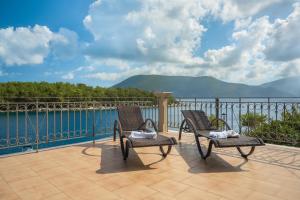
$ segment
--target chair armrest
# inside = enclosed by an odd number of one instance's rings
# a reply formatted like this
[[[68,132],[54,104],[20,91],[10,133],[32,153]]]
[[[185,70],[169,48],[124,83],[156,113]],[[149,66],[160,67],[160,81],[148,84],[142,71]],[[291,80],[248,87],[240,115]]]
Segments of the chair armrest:
[[[219,121],[223,122],[228,130],[231,130],[231,128],[225,120],[218,118],[216,118],[212,120],[211,123],[213,124],[214,121]]]
[[[138,128],[140,129],[144,126],[145,126],[148,121],[150,121],[150,122],[152,125],[155,131],[157,132],[158,130],[155,123],[152,119],[148,118],[144,121],[144,123]]]

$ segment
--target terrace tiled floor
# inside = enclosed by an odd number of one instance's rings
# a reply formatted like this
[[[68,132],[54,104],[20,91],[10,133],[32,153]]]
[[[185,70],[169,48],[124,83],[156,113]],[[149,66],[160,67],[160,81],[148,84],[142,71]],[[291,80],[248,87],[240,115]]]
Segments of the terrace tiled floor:
[[[164,199],[241,199],[245,200],[252,199],[300,199],[300,149],[269,145],[257,148],[254,154],[248,162],[237,156],[236,149],[220,150],[213,149],[213,155],[205,161],[200,159],[192,136],[185,135],[182,142],[174,148],[171,153],[166,159],[162,159],[157,148],[142,148],[131,151],[127,162],[123,162],[118,144],[111,141],[99,142],[94,146],[89,143],[63,148],[44,151],[37,153],[18,155],[4,158],[0,158],[0,199],[6,200],[15,199],[39,199],[52,200],[75,199],[99,199],[103,200],[110,199],[143,199],[147,200]]]

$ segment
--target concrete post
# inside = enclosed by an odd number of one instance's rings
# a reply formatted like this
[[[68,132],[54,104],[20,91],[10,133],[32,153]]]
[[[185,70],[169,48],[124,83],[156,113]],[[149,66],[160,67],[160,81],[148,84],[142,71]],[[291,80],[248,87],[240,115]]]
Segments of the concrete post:
[[[158,131],[166,133],[168,130],[168,97],[171,96],[172,93],[170,92],[158,92],[154,94],[158,97],[159,110],[159,114]]]

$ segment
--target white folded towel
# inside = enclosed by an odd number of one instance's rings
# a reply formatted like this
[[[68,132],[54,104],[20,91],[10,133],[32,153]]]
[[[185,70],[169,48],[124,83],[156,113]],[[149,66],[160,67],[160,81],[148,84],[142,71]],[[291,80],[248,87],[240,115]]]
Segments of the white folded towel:
[[[229,130],[225,131],[211,131],[209,134],[210,137],[218,138],[219,139],[223,139],[233,137],[239,137],[239,133],[238,133],[233,130]]]
[[[155,131],[151,132],[139,131],[131,131],[131,133],[129,137],[137,139],[155,139],[157,137],[157,133]]]

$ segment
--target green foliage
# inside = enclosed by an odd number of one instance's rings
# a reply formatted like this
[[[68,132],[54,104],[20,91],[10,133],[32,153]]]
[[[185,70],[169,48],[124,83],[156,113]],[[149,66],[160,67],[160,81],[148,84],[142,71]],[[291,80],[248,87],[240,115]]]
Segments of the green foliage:
[[[74,84],[58,82],[57,83],[39,82],[8,82],[6,83],[0,83],[0,101],[5,102],[9,101],[14,102],[18,102],[43,101],[69,101],[96,100],[102,97],[106,101],[116,101],[124,99],[128,97],[132,100],[140,100],[144,98],[150,99],[154,99],[155,95],[151,92],[144,91],[139,89],[129,88],[110,88],[94,87],[88,86],[84,84]]]
[[[266,118],[265,116],[261,118],[260,116],[256,116],[253,114],[246,116],[242,116],[243,121],[242,122],[243,126],[249,127],[250,131],[247,134],[251,136],[259,137],[265,140],[265,142],[277,144],[285,144],[295,146],[300,146],[300,113],[294,106],[291,112],[285,111],[282,115],[282,120],[273,120],[268,123],[266,122]]]
[[[219,123],[217,124],[216,116],[215,115],[212,115],[208,116],[208,118],[211,123],[213,127],[217,128],[218,125],[218,129],[223,130],[225,130],[226,129],[225,124],[225,123],[221,121],[217,122]]]
[[[245,114],[241,116],[241,120],[242,126],[245,126],[251,128],[249,129],[254,129],[254,128],[259,126],[265,123],[266,123],[266,121],[267,117],[265,115],[261,115],[253,113],[249,113]]]

